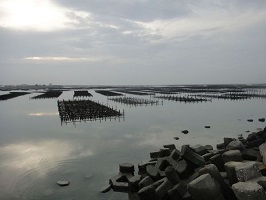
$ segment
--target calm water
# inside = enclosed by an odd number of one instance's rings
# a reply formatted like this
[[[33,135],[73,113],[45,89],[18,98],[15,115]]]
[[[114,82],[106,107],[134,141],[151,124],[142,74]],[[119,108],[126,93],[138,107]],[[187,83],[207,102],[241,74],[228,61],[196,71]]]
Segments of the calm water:
[[[98,94],[91,90],[93,96],[92,100],[96,100],[125,110],[125,120],[84,122],[72,124],[61,124],[57,110],[57,99],[32,100],[28,99],[37,94],[32,94],[5,101],[0,101],[0,119],[0,199],[11,200],[22,199],[73,200],[114,199],[118,200],[127,199],[127,195],[113,192],[102,194],[97,191],[107,183],[109,179],[118,173],[118,164],[124,162],[134,162],[136,170],[138,162],[149,160],[149,152],[158,150],[165,144],[173,143],[179,148],[184,144],[208,144],[215,145],[223,140],[223,137],[235,137],[239,134],[247,135],[246,130],[254,131],[258,128],[264,128],[266,123],[259,122],[257,118],[266,117],[265,99],[254,99],[242,101],[233,101],[215,100],[211,102],[190,104],[175,102],[164,101],[163,105],[151,106],[131,107],[112,102],[107,102],[107,98]],[[68,187],[59,187],[55,182],[62,179],[72,182]],[[59,99],[72,99],[73,91],[67,91],[62,94]],[[185,129],[189,129],[189,134],[185,135],[180,132]],[[204,125],[210,125],[211,129],[205,129]],[[254,119],[254,122],[246,122],[250,118]],[[181,140],[173,140],[177,135]],[[7,92],[0,92],[1,95]]]

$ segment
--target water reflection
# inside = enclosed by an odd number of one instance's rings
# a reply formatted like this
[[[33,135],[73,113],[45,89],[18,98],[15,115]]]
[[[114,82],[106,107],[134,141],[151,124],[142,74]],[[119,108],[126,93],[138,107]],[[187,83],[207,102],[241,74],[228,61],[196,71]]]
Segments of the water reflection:
[[[49,112],[47,113],[43,112],[40,112],[36,113],[30,113],[27,115],[32,116],[57,116],[60,114],[57,112]]]
[[[64,199],[82,199],[101,200],[110,199],[123,200],[127,199],[127,195],[117,193],[99,194],[97,190],[104,185],[105,181],[117,174],[118,164],[124,162],[131,162],[135,164],[149,159],[149,152],[156,151],[164,145],[174,143],[178,149],[184,144],[210,144],[215,146],[224,137],[235,137],[242,132],[244,137],[248,136],[246,130],[254,131],[258,128],[264,128],[266,122],[260,122],[256,119],[266,116],[265,103],[264,99],[252,99],[244,101],[223,101],[214,99],[213,101],[200,104],[184,104],[166,100],[162,106],[155,106],[131,107],[110,101],[104,96],[92,92],[94,101],[99,101],[125,111],[126,117],[123,123],[107,120],[104,124],[97,121],[86,123],[80,123],[76,126],[60,126],[57,109],[57,100],[29,101],[28,96],[23,96],[13,101],[7,101],[0,104],[1,113],[0,154],[0,180],[5,180],[0,182],[0,199],[32,199],[36,200],[43,199],[51,200]],[[63,188],[56,185],[56,180],[65,179],[72,183],[67,187]],[[73,99],[73,91],[65,91],[59,99]],[[188,128],[189,132],[186,136],[181,131]],[[246,121],[250,118],[254,119],[253,123]],[[204,125],[210,125],[210,129],[206,129]],[[173,137],[180,137],[178,141]]]

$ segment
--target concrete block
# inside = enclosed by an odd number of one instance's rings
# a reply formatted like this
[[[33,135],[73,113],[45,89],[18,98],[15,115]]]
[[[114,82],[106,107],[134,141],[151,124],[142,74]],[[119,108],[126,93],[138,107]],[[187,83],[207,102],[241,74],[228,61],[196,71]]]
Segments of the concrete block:
[[[170,156],[171,152],[172,151],[168,148],[162,148],[161,150],[160,148],[161,156],[161,157],[165,157]]]
[[[182,179],[186,177],[188,173],[187,172],[188,168],[188,164],[187,164],[186,160],[180,160],[176,166],[175,169],[178,173],[180,177],[181,179],[182,177]]]
[[[182,200],[193,200],[193,199],[189,193],[187,192],[182,198]]]
[[[266,177],[264,176],[260,176],[262,177],[259,177],[255,179],[250,180],[250,182],[255,182],[259,184],[259,185],[263,187],[264,190],[266,190]]]
[[[151,165],[155,166],[157,162],[158,161],[151,161],[153,162],[150,161],[148,162],[142,162],[138,164],[139,173],[142,174],[146,173],[146,167],[147,165]]]
[[[159,172],[160,176],[164,177],[166,176],[164,170],[165,172],[165,170],[168,166],[172,166],[173,168],[177,168],[176,167],[178,163],[178,162],[173,159],[170,157],[163,157],[165,158],[160,158],[156,164],[155,167],[157,167]]]
[[[243,182],[245,182],[252,179],[257,178],[261,176],[261,174],[258,168],[258,167],[255,162],[251,161],[250,162],[242,163],[236,166],[235,169],[236,176],[238,181]]]
[[[138,186],[140,189],[153,184],[154,182],[151,177],[147,176],[141,180],[138,184]]]
[[[219,154],[221,154],[221,155],[226,152],[226,149],[219,149],[218,152],[219,150]]]
[[[246,149],[242,151],[241,152],[243,159],[246,160],[254,161],[262,159],[261,158],[261,157],[260,153],[253,148],[249,148],[251,149]]]
[[[260,162],[256,161],[256,163],[262,175],[262,176],[266,176],[266,165],[262,162]]]
[[[241,151],[245,149],[245,148],[242,142],[238,140],[235,140],[231,142],[226,146],[226,150],[240,150]]]
[[[168,166],[165,170],[166,178],[167,176],[168,180],[170,180],[174,185],[180,182],[180,178],[177,172],[172,166]]]
[[[171,200],[183,199],[181,198],[187,193],[187,189],[186,185],[182,184],[183,183],[179,183],[175,185],[174,185],[172,189],[168,190],[168,195]]]
[[[264,189],[259,184],[255,182],[250,182],[251,181],[247,182],[239,182],[233,185],[232,184],[232,188],[235,194],[238,199],[239,200],[266,200],[266,194]]]
[[[170,156],[172,159],[177,161],[180,157],[181,156],[181,152],[179,150],[175,149],[171,152]]]
[[[194,200],[213,200],[215,199],[224,200],[224,199],[221,193],[220,188],[219,186],[209,174],[205,174],[200,176],[199,177],[192,181],[187,185],[189,194],[190,194],[193,199]]]
[[[214,156],[214,154],[212,153],[205,153],[207,154],[203,154],[202,156],[205,160],[205,162],[209,161],[212,156]]]
[[[161,152],[159,151],[155,151],[157,152],[150,152],[150,158],[152,159],[156,158],[160,158],[161,156]]]
[[[126,192],[126,193],[130,191],[129,186],[128,180],[132,177],[132,175],[119,173],[119,174],[109,180],[110,185],[111,183],[112,189],[116,192]]]
[[[256,139],[258,140],[253,140],[249,142],[248,141],[246,145],[247,147],[248,148],[257,147],[263,144],[265,141],[264,139]]]
[[[243,161],[242,155],[240,151],[241,150],[230,150],[222,154],[222,157],[224,161],[224,163],[232,161],[240,162]]]
[[[208,150],[208,152],[214,154],[214,155],[219,154],[219,150]]]
[[[223,138],[224,142],[224,146],[227,147],[227,145],[231,142],[235,140],[234,138],[229,138],[225,137]]]
[[[181,156],[186,160],[188,160],[194,164],[198,166],[204,166],[205,162],[204,158],[191,150],[188,146],[183,145],[181,151]]]
[[[266,143],[264,143],[259,146],[259,150],[263,160],[263,162],[266,166]]]
[[[176,149],[176,148],[175,144],[169,144],[167,145],[163,145],[163,147],[168,149],[172,151],[172,150]]]
[[[129,179],[129,183],[130,191],[133,192],[137,192],[139,190],[139,186],[138,185],[141,180],[142,179],[140,175],[137,175],[133,176],[133,177]]]
[[[249,142],[255,140],[259,139],[258,138],[257,134],[254,132],[250,134],[249,134],[247,138],[245,139]]]
[[[197,178],[198,177],[200,176],[199,171],[201,168],[201,167],[197,168],[186,178],[187,179],[182,180],[182,183],[186,185]]]
[[[229,180],[229,182],[231,185],[238,182],[238,181],[235,171],[236,166],[241,165],[241,162],[238,162],[233,161],[225,163],[225,165],[224,165],[227,175],[227,176]]]
[[[146,168],[146,172],[153,180],[157,180],[161,177],[157,167],[152,165],[147,165]]]
[[[99,189],[99,192],[104,193],[105,193],[111,190],[112,186],[111,184],[108,184]]]
[[[123,163],[119,164],[119,171],[122,173],[127,173],[134,174],[134,165],[130,163]]]
[[[206,148],[204,146],[197,144],[198,145],[190,146],[190,147],[194,152],[200,155],[206,154],[208,152]]]
[[[226,184],[225,183],[223,178],[221,174],[216,166],[212,164],[208,164],[210,165],[206,165],[198,171],[200,175],[206,174],[210,174],[211,177],[219,184],[222,191],[223,195],[225,199],[231,199],[229,200],[235,199],[235,196],[231,188]]]
[[[147,185],[149,186],[144,187],[138,191],[138,195],[141,200],[156,200],[158,199],[156,194],[155,189],[153,186],[154,185]]]
[[[206,150],[207,148],[208,152],[209,150],[213,150],[213,147],[210,145],[206,145],[204,146]]]
[[[222,157],[221,154],[217,154],[215,155],[210,158],[211,163],[215,165],[218,169],[220,171],[225,171],[224,168],[224,162]]]
[[[164,181],[155,189],[157,198],[160,199],[166,195],[171,188],[172,190],[173,185],[171,181],[169,181],[166,177],[162,180]]]
[[[219,143],[221,144],[217,144],[216,147],[218,149],[225,149],[225,147],[226,147],[224,143]]]

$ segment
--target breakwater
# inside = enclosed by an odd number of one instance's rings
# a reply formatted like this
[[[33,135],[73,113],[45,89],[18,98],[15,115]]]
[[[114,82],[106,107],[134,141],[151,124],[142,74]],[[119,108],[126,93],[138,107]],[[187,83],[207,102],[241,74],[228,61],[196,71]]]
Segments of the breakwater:
[[[263,130],[249,134],[246,139],[241,135],[236,138],[224,138],[223,143],[217,144],[215,149],[210,145],[183,145],[179,151],[174,144],[163,145],[163,148],[155,152],[150,152],[150,159],[146,162],[142,162],[138,164],[138,171],[136,174],[134,164],[130,163],[123,163],[119,164],[119,173],[110,179],[108,184],[101,188],[100,192],[104,193],[112,190],[116,192],[121,192],[128,193],[129,200],[212,200],[251,200],[266,199],[266,126]]]

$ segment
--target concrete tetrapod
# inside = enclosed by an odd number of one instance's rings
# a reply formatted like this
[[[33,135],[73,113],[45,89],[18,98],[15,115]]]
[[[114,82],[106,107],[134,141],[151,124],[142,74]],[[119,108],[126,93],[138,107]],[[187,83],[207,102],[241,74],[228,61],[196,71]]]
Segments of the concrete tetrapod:
[[[211,174],[206,174],[199,176],[199,177],[192,181],[188,184],[188,191],[191,196],[193,200],[224,200],[224,197],[223,197],[219,186],[210,175]]]
[[[255,182],[239,182],[233,185],[232,184],[232,188],[234,192],[238,199],[239,200],[266,200],[266,195],[265,191],[262,186]]]

